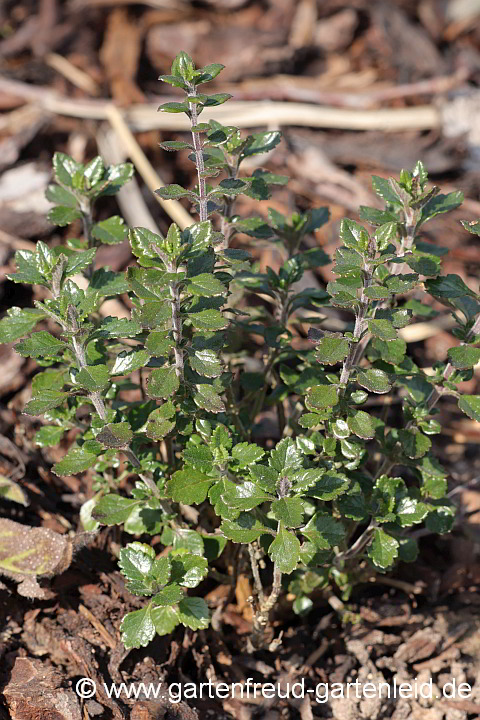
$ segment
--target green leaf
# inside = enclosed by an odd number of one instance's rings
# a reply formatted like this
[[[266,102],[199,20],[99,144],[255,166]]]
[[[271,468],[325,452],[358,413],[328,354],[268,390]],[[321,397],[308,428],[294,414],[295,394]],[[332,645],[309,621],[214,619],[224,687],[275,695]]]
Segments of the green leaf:
[[[475,235],[480,236],[480,220],[470,221],[462,221],[464,220],[460,221],[465,230],[466,230],[470,233]]]
[[[193,146],[189,143],[182,141],[165,141],[160,143],[160,147],[167,151],[176,151],[186,149],[193,149]]]
[[[345,536],[345,529],[342,523],[327,514],[317,513],[310,519],[308,523],[300,532],[320,550],[326,550],[339,545],[343,540]]]
[[[295,472],[289,471],[288,474],[288,479],[292,485],[292,491],[295,493],[302,493],[315,485],[321,478],[326,471],[324,468],[311,468],[307,469],[302,469]],[[273,483],[273,489],[275,490],[277,483]],[[297,437],[297,444],[299,440]]]
[[[39,447],[51,447],[59,444],[66,431],[65,428],[54,426],[44,426],[36,432],[34,440]]]
[[[148,417],[146,429],[146,433],[148,437],[154,440],[159,440],[166,436],[175,426],[175,420],[171,420],[170,418],[175,415],[175,409],[172,403],[169,401],[151,412]]]
[[[368,555],[374,565],[382,569],[386,569],[390,567],[398,556],[399,542],[381,529],[376,529],[373,538],[372,542],[368,549]]]
[[[70,187],[74,187],[73,180],[82,167],[79,163],[77,163],[69,156],[63,153],[55,152],[52,163],[53,163],[53,169],[55,178],[58,183]]]
[[[201,503],[206,499],[209,488],[215,482],[215,478],[209,477],[198,471],[193,469],[176,471],[167,484],[167,490],[170,497],[175,501],[188,505]]]
[[[155,193],[165,200],[174,199],[178,199],[184,197],[190,197],[194,194],[190,191],[185,189],[177,184],[171,184],[156,190],[155,189]],[[182,104],[172,103],[168,103],[160,109],[165,109],[166,105],[184,105]],[[183,112],[185,108],[181,107],[183,108],[174,111],[179,112]]]
[[[207,309],[196,312],[192,312],[188,313],[188,318],[194,327],[201,330],[220,330],[226,328],[228,324],[228,320],[224,317],[220,311],[213,309]]]
[[[237,467],[241,469],[245,468],[256,463],[264,456],[265,452],[262,448],[257,445],[246,442],[242,442],[234,446],[232,450],[232,457],[236,462]]]
[[[68,397],[68,393],[57,391],[59,390],[42,390],[40,394],[36,396],[29,401],[24,408],[24,413],[31,415],[40,415],[62,404]]]
[[[194,371],[200,375],[211,378],[220,376],[222,374],[223,368],[221,363],[218,358],[216,353],[212,350],[206,349],[201,350],[197,350],[194,355],[190,356],[189,361],[190,365]]]
[[[152,355],[156,357],[168,356],[169,352],[174,346],[174,342],[168,331],[152,331],[148,336],[145,345],[148,352]]]
[[[427,529],[434,533],[443,534],[451,531],[455,517],[455,511],[454,507],[447,505],[443,505],[438,507],[432,512],[429,513],[425,520],[425,525]]]
[[[175,585],[169,585],[163,589],[152,598],[152,602],[156,605],[154,606],[166,607],[177,604],[184,596],[184,591],[179,586]]]
[[[405,497],[398,502],[395,509],[397,522],[403,527],[407,527],[422,522],[429,512],[429,506],[424,503],[420,502],[413,498]]]
[[[363,411],[356,411],[353,415],[349,416],[347,422],[352,433],[364,439],[372,439],[375,435],[375,427],[371,416],[367,413]]]
[[[17,269],[16,273],[6,275],[7,278],[16,283],[39,284],[41,285],[46,283],[44,274],[37,267],[36,253],[28,250],[18,250],[15,254],[15,264]]]
[[[67,277],[81,272],[90,266],[94,261],[96,252],[96,248],[92,248],[83,252],[76,252],[69,256],[65,272],[65,276]]]
[[[369,237],[367,232],[363,226],[356,222],[345,217],[341,222],[340,229],[340,235],[346,247],[355,250],[363,255],[367,250],[369,242]]]
[[[315,497],[325,501],[330,501],[346,492],[349,486],[349,480],[344,476],[330,471],[320,477],[313,486],[306,491],[307,495]]]
[[[208,573],[208,563],[205,557],[194,554],[187,553],[172,557],[171,581],[183,587],[192,588],[196,587],[204,579]]]
[[[480,395],[464,395],[460,397],[458,403],[458,407],[468,416],[476,421],[480,422]]]
[[[383,319],[373,319],[368,321],[368,327],[371,334],[383,341],[388,341],[397,339],[397,333],[393,325],[389,320]]]
[[[103,297],[117,295],[128,292],[130,288],[124,273],[116,273],[106,268],[98,268],[93,275],[89,287],[90,290],[94,290]]]
[[[193,81],[196,85],[211,81],[225,68],[225,66],[217,63],[212,63],[214,64],[209,64],[199,69],[194,73],[194,77]]]
[[[120,422],[107,424],[96,437],[97,441],[110,448],[117,448],[115,449],[126,448],[133,438],[133,432],[128,422]]]
[[[317,345],[315,353],[316,360],[321,363],[329,365],[333,365],[343,361],[348,354],[349,350],[349,343],[347,339],[342,337],[335,337],[326,335],[326,336],[320,339]]]
[[[157,634],[161,636],[169,634],[177,627],[180,621],[177,607],[160,607],[154,607],[151,611],[151,618]]]
[[[366,370],[358,370],[356,379],[359,384],[366,389],[378,394],[383,394],[389,392],[391,385],[387,373],[378,369],[370,368]]]
[[[179,378],[176,373],[175,366],[167,366],[165,367],[157,368],[153,370],[148,380],[147,388],[147,392],[150,397],[157,398],[166,398],[176,392],[179,388],[180,383]]]
[[[272,502],[271,510],[275,518],[283,523],[285,527],[292,528],[298,527],[303,524],[304,508],[304,502],[299,498],[294,497],[292,498],[281,498]]]
[[[93,187],[102,179],[105,172],[105,168],[103,160],[100,156],[95,156],[86,166],[83,172],[84,177],[88,180],[89,187]]]
[[[150,361],[150,354],[147,350],[138,349],[130,351],[124,350],[118,354],[111,370],[111,375],[127,375],[145,366]]]
[[[37,323],[45,317],[44,313],[40,310],[28,308],[23,309],[18,307],[12,307],[7,310],[7,315],[3,317],[0,323],[0,343],[9,343],[20,338],[34,330]]]
[[[210,619],[210,615],[207,604],[203,598],[193,597],[186,597],[178,604],[178,616],[182,624],[194,630],[205,629],[208,627]]]
[[[272,496],[263,491],[261,487],[250,481],[246,481],[241,484],[231,487],[221,496],[227,506],[243,511],[251,510],[264,502],[273,500]]]
[[[405,357],[407,346],[406,341],[400,338],[395,340],[385,341],[375,338],[372,344],[372,348],[377,352],[379,357],[385,362],[395,365],[400,365]]]
[[[81,368],[75,376],[75,382],[84,388],[91,392],[95,392],[103,390],[108,384],[110,378],[108,368],[104,365],[93,365]]]
[[[430,280],[427,280],[425,284],[426,288],[430,294],[439,299],[451,299],[460,298],[466,295],[477,299],[477,294],[468,287],[458,275],[451,274]]]
[[[264,465],[252,465],[249,469],[250,473],[256,484],[257,484],[266,491],[271,493],[275,493],[279,475],[278,471],[272,467],[268,467]]]
[[[394,191],[391,185],[387,179],[378,176],[372,175],[372,185],[374,190],[376,194],[383,198],[386,202],[397,206],[402,204],[400,199]]]
[[[306,402],[307,408],[311,410],[322,410],[326,408],[330,408],[336,405],[338,401],[337,392],[337,388],[333,385],[317,385],[310,388],[307,393]]]
[[[70,224],[76,220],[82,217],[81,213],[77,208],[58,205],[50,210],[47,215],[47,219],[51,224],[63,227]]]
[[[217,296],[226,293],[225,285],[214,275],[209,273],[202,273],[190,279],[186,285],[186,291],[196,296],[205,297]]]
[[[372,300],[381,300],[389,298],[391,294],[390,290],[380,285],[372,285],[365,289],[364,292],[365,296]]]
[[[204,550],[204,544],[202,536],[196,531],[186,528],[175,528],[173,531],[173,547],[175,551],[186,551],[196,556],[203,556]]]
[[[227,538],[236,543],[250,543],[257,539],[263,534],[267,532],[267,528],[256,518],[249,513],[241,513],[236,520],[224,520],[221,524],[220,529]]]
[[[139,595],[152,595],[155,590],[153,588],[154,576],[152,571],[155,558],[155,551],[149,546],[139,542],[134,542],[121,549],[118,563],[122,573],[127,579],[127,588],[133,593]],[[167,557],[162,559],[168,563],[162,569],[160,574],[164,576],[163,583],[160,579],[158,584],[167,584],[170,573],[170,563]]]
[[[196,387],[197,391],[193,397],[195,404],[199,407],[210,412],[217,413],[225,411],[225,406],[221,398],[212,386],[207,384],[197,384]]]
[[[146,607],[129,613],[124,617],[120,626],[122,633],[122,641],[127,649],[134,648],[146,647],[149,643],[154,638],[156,629],[152,617],[152,606],[150,602]]]
[[[278,472],[287,472],[291,470],[295,470],[302,466],[302,454],[298,449],[292,438],[283,438],[270,453],[269,464],[272,468]],[[253,467],[251,471],[253,474]]]
[[[15,350],[24,357],[55,357],[63,353],[66,348],[66,344],[49,333],[45,331],[39,331],[34,333],[28,338],[22,341],[15,346]]]
[[[50,184],[47,188],[45,195],[48,200],[56,205],[60,205],[72,208],[77,207],[77,200],[74,194],[67,190],[63,187],[56,184]]]
[[[268,549],[268,553],[272,560],[275,564],[279,571],[285,574],[290,574],[296,569],[300,556],[300,542],[294,533],[285,529],[284,524],[280,524],[279,530],[275,538]]]
[[[139,322],[125,318],[118,318],[110,316],[104,318],[99,326],[91,336],[104,339],[110,339],[129,338],[134,337],[142,332],[142,328]]]
[[[421,457],[427,453],[430,449],[432,444],[430,439],[421,432],[415,429],[408,430],[404,429],[399,431],[399,438],[404,452],[409,458],[416,459]]]
[[[461,346],[448,349],[448,357],[449,361],[454,367],[458,369],[471,368],[480,362],[480,348],[468,347],[470,346],[462,345]]]
[[[104,244],[112,245],[122,243],[126,238],[128,230],[123,219],[119,216],[113,216],[105,220],[94,224],[92,228],[92,236]]]
[[[432,254],[422,252],[414,251],[413,256],[406,258],[407,265],[416,273],[426,276],[437,276],[441,271],[441,259]]]
[[[464,195],[461,191],[457,191],[446,194],[438,194],[426,203],[428,204],[423,207],[420,222],[422,223],[436,216],[436,215],[445,213],[455,209],[461,205],[464,199]]]
[[[128,518],[134,509],[139,505],[139,501],[134,499],[126,498],[114,493],[109,493],[101,498],[95,505],[92,516],[102,524],[110,526],[124,523]]]
[[[418,544],[416,540],[412,538],[404,538],[399,540],[399,553],[398,558],[403,562],[413,562],[417,559],[419,552]]]
[[[90,452],[83,447],[76,447],[69,450],[69,451],[64,458],[53,466],[53,472],[59,476],[63,476],[72,475],[86,470],[95,464],[97,460],[97,454]]]
[[[268,152],[275,148],[281,140],[281,132],[277,131],[264,131],[266,132],[256,133],[249,137],[254,139],[246,145],[240,156],[243,158]]]

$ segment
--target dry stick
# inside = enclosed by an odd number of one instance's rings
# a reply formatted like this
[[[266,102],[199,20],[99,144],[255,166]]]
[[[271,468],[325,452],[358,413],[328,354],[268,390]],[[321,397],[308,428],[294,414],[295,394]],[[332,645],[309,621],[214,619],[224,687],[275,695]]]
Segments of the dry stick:
[[[47,65],[54,69],[62,75],[75,86],[92,95],[99,96],[101,91],[99,86],[92,77],[82,70],[73,65],[68,59],[56,53],[50,52],[44,59]]]
[[[465,82],[471,74],[468,68],[460,68],[455,74],[447,76],[440,76],[410,84],[404,84],[385,87],[370,87],[358,92],[338,92],[325,88],[318,88],[318,78],[302,78],[290,75],[278,75],[271,77],[245,81],[235,85],[225,84],[219,87],[219,92],[234,92],[236,98],[250,101],[259,99],[300,101],[340,107],[359,108],[367,109],[381,102],[420,95],[436,95],[445,93]]]
[[[443,122],[441,109],[431,106],[421,106],[405,108],[390,108],[371,110],[360,110],[319,106],[305,103],[283,102],[232,102],[228,105],[205,110],[205,119],[215,118],[224,125],[233,124],[244,129],[270,124],[273,117],[278,125],[364,130],[403,131],[442,128]],[[96,100],[76,100],[64,97],[49,88],[34,86],[0,77],[0,92],[27,100],[34,100],[51,113],[87,119],[110,120],[112,104],[108,101]],[[134,105],[123,112],[115,108],[118,114],[132,130],[144,131],[153,129],[176,130],[190,130],[191,126],[187,118],[157,112],[156,104]]]

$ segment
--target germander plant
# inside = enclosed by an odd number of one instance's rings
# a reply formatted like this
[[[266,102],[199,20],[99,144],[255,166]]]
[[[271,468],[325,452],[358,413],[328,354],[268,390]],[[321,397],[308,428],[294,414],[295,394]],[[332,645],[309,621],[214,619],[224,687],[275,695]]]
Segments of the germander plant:
[[[346,599],[354,582],[372,571],[385,572],[398,560],[414,561],[418,550],[410,528],[421,524],[436,534],[450,531],[455,513],[446,495],[446,472],[432,455],[430,436],[440,432],[436,404],[444,394],[453,395],[466,415],[480,421],[480,396],[460,395],[457,385],[472,377],[472,368],[480,359],[480,297],[456,275],[441,275],[443,249],[419,238],[425,221],[461,205],[461,193],[439,194],[420,162],[397,180],[373,177],[373,186],[385,208],[360,208],[361,224],[345,218],[339,229],[343,245],[335,253],[335,279],[324,289],[296,289],[306,270],[331,262],[321,248],[307,249],[306,238],[329,219],[326,207],[286,217],[271,209],[268,217],[240,218],[235,212],[236,195],[268,200],[271,185],[284,184],[287,179],[258,168],[250,175],[241,173],[245,159],[273,150],[281,138],[277,131],[243,136],[237,128],[199,120],[202,110],[226,102],[228,94],[207,95],[199,91],[223,69],[219,64],[196,69],[187,53],[179,53],[164,81],[185,91],[185,101],[163,104],[161,111],[186,113],[191,123],[191,140],[163,142],[165,150],[188,150],[197,170],[197,185],[189,190],[175,184],[157,191],[165,199],[189,198],[199,219],[183,231],[173,223],[164,237],[139,227],[128,230],[119,216],[97,221],[96,201],[117,191],[133,174],[128,163],[106,168],[100,157],[83,166],[60,152],[54,156],[50,220],[60,226],[82,221],[82,237],[51,248],[39,241],[35,252],[18,251],[12,281],[44,286],[50,295],[31,309],[12,308],[0,323],[0,341],[11,342],[28,335],[15,348],[23,356],[36,358],[39,368],[25,412],[46,419],[35,438],[42,448],[59,444],[67,431],[77,430],[76,441],[52,471],[61,476],[93,469],[95,496],[81,508],[85,529],[117,524],[136,537],[160,536],[162,549],[137,540],[120,549],[119,565],[131,591],[146,598],[144,608],[127,614],[121,625],[126,647],[138,647],[182,624],[195,630],[209,625],[209,610],[201,594],[187,594],[205,579],[234,582],[244,550],[250,561],[254,588],[251,648],[263,647],[272,640],[269,615],[283,591],[295,595],[294,612],[309,612],[312,590],[336,585]],[[426,293],[450,308],[458,325],[453,332],[459,343],[427,374],[410,356],[399,331],[415,318],[431,318],[436,312],[423,300]],[[245,250],[230,246],[237,233],[277,243],[285,259],[280,269],[260,273]],[[136,262],[123,274],[94,266],[98,245],[124,242],[127,232]],[[104,317],[98,312],[105,298],[126,294],[131,304],[131,319]],[[311,349],[294,349],[292,329],[299,320],[310,325]],[[260,442],[258,419],[266,411],[277,425],[269,441]],[[389,394],[402,400],[378,413],[375,397]],[[262,358],[252,365],[252,336],[263,338]],[[332,317],[345,319],[345,332],[330,332]],[[480,236],[480,222],[463,224],[467,230]],[[81,272],[89,283],[84,291],[74,279]]]

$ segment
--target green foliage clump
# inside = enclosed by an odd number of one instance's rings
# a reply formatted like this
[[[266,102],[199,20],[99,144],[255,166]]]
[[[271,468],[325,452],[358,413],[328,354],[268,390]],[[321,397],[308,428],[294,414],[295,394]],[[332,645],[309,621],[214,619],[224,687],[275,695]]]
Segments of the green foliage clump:
[[[203,110],[228,101],[228,94],[204,94],[201,87],[223,70],[217,63],[197,70],[188,54],[180,52],[163,81],[184,90],[186,100],[162,105],[160,111],[186,113],[191,123],[191,141],[163,142],[166,151],[188,150],[197,170],[197,186],[188,190],[175,183],[157,191],[163,199],[189,198],[200,219],[184,230],[172,223],[165,237],[139,227],[128,229],[119,216],[96,222],[95,200],[116,192],[133,174],[129,163],[106,168],[99,156],[84,167],[60,152],[53,158],[54,182],[46,194],[55,205],[48,218],[60,227],[82,219],[84,236],[51,249],[39,241],[35,252],[17,251],[14,282],[44,285],[51,295],[32,309],[12,308],[0,323],[0,341],[11,342],[24,337],[15,348],[22,356],[35,358],[42,371],[35,375],[25,413],[46,418],[35,439],[41,447],[56,446],[71,428],[79,430],[73,445],[52,470],[61,477],[93,468],[96,496],[81,508],[85,528],[119,524],[133,536],[159,535],[165,550],[158,556],[149,544],[135,541],[121,550],[119,564],[132,592],[146,597],[145,607],[125,616],[122,627],[125,646],[138,647],[182,624],[193,629],[206,628],[210,615],[204,599],[187,593],[209,575],[215,579],[233,545],[248,546],[256,595],[252,644],[262,646],[269,614],[283,589],[295,594],[294,612],[309,612],[312,590],[333,584],[347,597],[353,583],[366,571],[386,572],[397,560],[414,561],[418,549],[410,528],[422,524],[433,533],[447,533],[452,527],[455,512],[447,497],[446,473],[431,453],[431,436],[440,432],[436,404],[443,395],[452,395],[469,418],[480,420],[480,396],[461,395],[456,386],[472,377],[473,366],[480,361],[480,296],[455,275],[442,275],[443,249],[419,238],[425,222],[462,204],[461,193],[440,194],[429,182],[422,162],[396,180],[373,177],[373,189],[383,201],[384,209],[360,207],[361,223],[343,219],[333,269],[336,277],[323,289],[298,289],[305,272],[331,262],[321,248],[308,249],[306,238],[329,220],[328,209],[320,208],[286,217],[271,208],[268,217],[241,218],[234,212],[237,194],[268,200],[272,185],[283,185],[288,179],[259,168],[241,175],[242,162],[273,149],[281,139],[280,132],[262,132],[244,137],[237,128],[198,120]],[[422,300],[426,293],[450,309],[457,323],[454,333],[459,343],[427,374],[409,355],[400,331],[415,318],[433,317],[435,311]],[[238,233],[277,244],[286,259],[278,271],[259,272],[248,252],[230,245]],[[137,263],[124,274],[93,266],[99,245],[121,243],[128,237]],[[263,447],[255,443],[258,415],[272,408],[278,420],[278,442]],[[104,299],[127,293],[132,305],[131,319],[100,316],[98,311]],[[401,421],[390,427],[387,412],[371,412],[375,395],[401,397]],[[294,349],[291,328],[297,317],[310,325],[311,349]],[[352,320],[341,333],[328,330],[332,307],[350,313]],[[252,335],[264,339],[263,363],[253,365],[246,351]],[[117,491],[120,481],[136,477],[127,495]],[[480,236],[479,222],[463,224],[468,231]],[[89,280],[85,291],[74,280],[80,272]],[[124,390],[137,390],[137,401],[125,400]],[[202,510],[199,520],[185,505]]]

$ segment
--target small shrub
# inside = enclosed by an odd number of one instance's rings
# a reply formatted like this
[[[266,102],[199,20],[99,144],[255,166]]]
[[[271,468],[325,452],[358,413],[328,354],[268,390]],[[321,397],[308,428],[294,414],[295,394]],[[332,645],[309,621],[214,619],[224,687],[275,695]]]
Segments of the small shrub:
[[[294,612],[306,613],[313,604],[309,596],[315,588],[338,585],[344,598],[365,566],[385,573],[397,560],[414,561],[418,549],[410,529],[422,523],[431,533],[449,532],[455,512],[446,495],[446,473],[431,453],[431,436],[440,433],[436,404],[443,395],[453,395],[467,416],[480,421],[480,396],[460,395],[456,385],[470,378],[480,358],[480,298],[456,275],[441,275],[443,248],[420,240],[420,231],[429,219],[461,205],[462,193],[438,194],[421,162],[395,180],[373,177],[373,186],[385,209],[362,207],[359,215],[366,226],[345,218],[339,227],[342,243],[334,258],[335,279],[323,290],[297,288],[305,271],[331,262],[321,248],[306,249],[305,238],[329,220],[326,207],[286,217],[271,208],[268,218],[237,216],[234,201],[240,193],[261,201],[288,179],[262,169],[241,175],[244,160],[272,150],[281,139],[279,131],[243,136],[237,128],[199,120],[202,110],[226,102],[228,94],[204,95],[202,87],[223,69],[215,64],[198,69],[183,51],[162,80],[185,91],[185,101],[165,103],[160,111],[186,113],[191,122],[191,141],[163,142],[166,151],[188,150],[198,172],[198,186],[188,190],[175,183],[157,191],[162,198],[188,198],[200,218],[184,231],[172,223],[165,237],[140,227],[129,229],[118,215],[98,223],[94,207],[98,198],[115,193],[134,173],[129,163],[106,168],[99,156],[85,166],[58,152],[53,161],[55,183],[48,188],[51,223],[63,226],[83,220],[83,237],[52,248],[38,241],[35,252],[17,251],[14,282],[43,285],[51,294],[32,309],[11,308],[0,324],[3,343],[26,337],[15,346],[22,356],[35,358],[42,369],[33,379],[32,396],[24,411],[49,421],[35,435],[40,447],[58,445],[66,432],[77,428],[75,443],[53,470],[60,477],[93,469],[95,497],[82,507],[83,526],[120,525],[132,536],[160,535],[165,551],[158,555],[148,543],[133,541],[120,550],[119,566],[132,592],[145,597],[145,606],[123,618],[123,641],[127,647],[146,646],[156,633],[171,633],[179,623],[196,630],[209,624],[206,600],[188,590],[234,566],[245,546],[249,554],[255,590],[253,648],[266,644],[269,614],[283,590],[295,595]],[[414,318],[432,318],[436,312],[422,300],[427,293],[450,309],[458,325],[453,332],[459,343],[428,375],[413,361],[399,332]],[[247,252],[229,245],[237,233],[278,244],[286,259],[279,271],[260,273]],[[137,263],[124,274],[93,266],[99,245],[122,243],[128,235]],[[257,416],[267,409],[276,413],[279,442],[264,446],[255,443]],[[127,293],[132,305],[131,319],[99,316],[98,311],[104,299]],[[310,328],[311,349],[294,349],[291,328],[299,310]],[[369,411],[377,394],[402,398],[394,426],[389,425],[389,403],[381,414]],[[345,332],[324,331],[332,306],[352,315]],[[251,334],[264,340],[263,364],[251,367]],[[85,291],[72,278],[80,272],[89,280]],[[124,390],[137,390],[136,401],[125,400]],[[479,222],[463,226],[479,236]],[[45,320],[53,332],[34,329]],[[198,517],[184,508],[193,505],[202,512]]]

